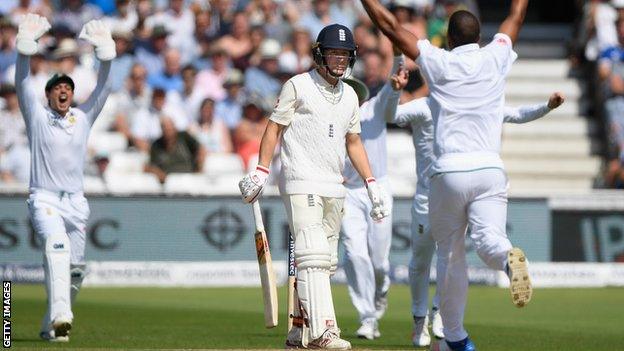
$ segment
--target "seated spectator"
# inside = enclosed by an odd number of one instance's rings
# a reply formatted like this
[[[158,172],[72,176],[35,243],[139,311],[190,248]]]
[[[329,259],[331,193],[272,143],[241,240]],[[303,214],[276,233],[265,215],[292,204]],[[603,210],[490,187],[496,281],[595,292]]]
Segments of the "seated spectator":
[[[228,153],[233,152],[233,148],[229,130],[223,121],[215,117],[214,100],[208,98],[203,100],[199,113],[199,121],[191,126],[190,132],[209,153]]]
[[[107,24],[109,28],[119,31],[132,33],[137,26],[138,22],[138,16],[134,5],[130,3],[130,0],[115,0],[115,4],[116,12],[111,16],[104,17],[102,20]]]
[[[242,106],[244,102],[244,98],[242,93],[243,77],[242,73],[236,69],[231,69],[224,83],[224,87],[228,95],[222,100],[217,102],[215,106],[215,113],[218,119],[222,120],[230,130],[234,130],[238,125],[242,116]]]
[[[279,43],[272,39],[267,39],[262,44],[260,48],[261,60],[259,67],[250,67],[245,73],[245,88],[247,93],[256,95],[266,101],[274,101],[279,93],[281,88],[281,83],[277,76],[279,69],[278,57],[281,51],[281,47]]]
[[[311,54],[311,50],[312,42],[309,33],[303,29],[295,29],[292,34],[291,43],[292,49],[282,52],[279,56],[279,62],[280,70],[284,72],[288,72],[293,75],[305,72],[311,68],[313,61]]]
[[[253,95],[248,98],[243,109],[243,117],[241,121],[234,131],[233,136],[234,145],[236,152],[242,160],[246,169],[250,160],[259,153],[260,143],[268,122],[266,114],[269,109],[261,98]]]
[[[163,55],[167,48],[167,37],[169,33],[165,27],[161,25],[158,25],[150,30],[149,42],[137,42],[137,47],[135,51],[136,60],[145,66],[148,71],[148,74],[156,74],[162,72],[164,66]]]
[[[231,28],[231,32],[225,35],[220,39],[218,40],[217,45],[225,50],[232,59],[236,60],[248,54],[252,51],[252,46],[250,36],[250,28],[247,16],[244,12],[238,12],[234,15]]]
[[[17,29],[10,20],[4,17],[0,17],[0,80],[1,82],[6,75],[6,72],[9,67],[15,64],[17,56],[17,53],[15,47],[15,37],[17,33]]]
[[[181,55],[181,63],[184,65],[191,63],[196,56],[197,52],[196,47],[197,44],[194,37],[195,23],[195,16],[185,3],[185,0],[169,0],[169,7],[164,11],[160,11],[151,16],[146,19],[145,24],[148,28],[157,25],[165,26],[170,34],[167,40],[168,46],[177,50]]]
[[[162,132],[162,136],[153,143],[151,147],[149,164],[145,167],[145,171],[155,174],[159,179],[161,183],[165,182],[167,174],[172,173],[184,173],[201,172],[206,155],[206,150],[191,135],[184,131],[179,132],[170,118],[164,117],[160,120]]]
[[[126,86],[119,92],[113,95],[117,103],[116,110],[114,114],[115,118],[114,126],[114,130],[123,134],[127,138],[130,145],[133,141],[131,130],[134,118],[137,112],[143,109],[148,109],[152,99],[152,89],[146,83],[147,71],[143,65],[137,63],[132,66],[129,77],[126,82]]]
[[[138,110],[131,126],[133,144],[141,151],[145,152],[149,152],[150,144],[162,136],[161,124],[160,121],[163,117],[167,117],[173,121],[177,130],[185,130],[188,125],[188,121],[183,112],[176,106],[166,103],[166,91],[157,88],[153,91],[151,103],[149,108]]]
[[[116,92],[122,89],[127,78],[134,63],[135,59],[131,51],[132,33],[127,31],[115,30],[111,33],[115,43],[117,55],[111,66],[110,76],[111,92]]]
[[[383,70],[383,62],[381,54],[377,51],[372,51],[363,56],[364,66],[364,74],[363,81],[369,89],[371,98],[375,96],[381,89],[385,83],[387,74]]]
[[[206,96],[211,98],[217,101],[222,100],[225,96],[225,91],[223,87],[223,83],[230,69],[231,62],[227,52],[224,49],[217,45],[213,45],[209,51],[210,61],[210,68],[199,71],[196,78],[198,87],[204,92]]]
[[[624,19],[620,18],[617,23],[619,45],[610,47],[601,54],[599,62],[599,77],[604,81],[607,88],[607,97],[605,107],[609,132],[614,142],[620,150],[624,150]]]
[[[13,85],[3,84],[0,87],[0,96],[4,101],[4,105],[0,113],[0,154],[4,153],[14,145],[28,145],[25,123],[19,108],[15,87]]]
[[[164,67],[162,71],[154,73],[148,75],[148,84],[153,88],[160,88],[166,91],[173,91],[182,92],[184,85],[181,74],[180,58],[180,54],[177,49],[167,49],[164,55]]]
[[[68,27],[73,33],[79,33],[84,24],[85,24],[91,20],[102,17],[102,13],[99,8],[91,4],[85,3],[85,0],[60,0],[60,7],[61,11],[56,13],[53,15],[54,25],[62,24]]]
[[[173,102],[179,105],[184,111],[185,115],[188,119],[188,124],[197,123],[200,109],[200,106],[207,95],[203,89],[199,89],[196,78],[197,72],[193,66],[187,65],[182,70],[181,74],[183,82],[183,90],[181,93],[174,91],[169,92],[167,97]]]
[[[63,39],[58,46],[52,53],[52,57],[54,61],[54,67],[56,71],[63,73],[71,77],[75,81],[74,101],[78,104],[85,102],[95,87],[97,81],[95,72],[91,69],[79,63],[79,48],[77,42],[73,39]]]
[[[345,25],[348,27],[352,27],[352,23],[351,19],[346,17],[337,7],[332,7],[330,0],[317,0],[312,2],[313,10],[308,12],[305,12],[299,21],[297,25],[307,30],[313,38],[317,37],[322,28],[333,23],[340,23]]]

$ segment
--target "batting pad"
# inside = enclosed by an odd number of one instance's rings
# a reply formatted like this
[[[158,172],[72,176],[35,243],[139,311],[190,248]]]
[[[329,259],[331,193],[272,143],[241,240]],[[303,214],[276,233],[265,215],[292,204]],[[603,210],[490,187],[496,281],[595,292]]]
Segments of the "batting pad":
[[[298,297],[308,320],[310,332],[310,340],[314,340],[322,336],[326,329],[337,327],[330,285],[330,270],[331,266],[330,255],[330,247],[325,233],[322,226],[318,224],[313,224],[302,229],[296,234],[295,245],[295,258],[297,266],[297,289]]]
[[[71,311],[70,288],[70,242],[68,236],[64,233],[59,233],[55,234],[50,234],[45,241],[44,264],[44,270],[46,289],[48,297],[49,320],[53,321],[60,317],[65,318],[73,319],[73,315]]]
[[[82,263],[83,264],[70,264],[70,273],[71,281],[70,292],[71,302],[72,306],[75,303],[76,297],[81,287],[82,282],[86,274],[86,264]]]

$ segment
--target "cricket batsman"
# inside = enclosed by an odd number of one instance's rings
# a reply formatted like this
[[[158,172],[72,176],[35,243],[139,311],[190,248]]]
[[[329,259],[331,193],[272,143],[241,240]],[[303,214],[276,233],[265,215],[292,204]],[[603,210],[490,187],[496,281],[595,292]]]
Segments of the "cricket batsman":
[[[295,244],[295,260],[297,268],[297,284],[296,288],[299,308],[295,308],[293,326],[286,340],[286,348],[307,348],[345,350],[351,348],[351,344],[341,338],[335,315],[330,284],[330,274],[337,266],[337,247],[345,193],[342,174],[347,153],[356,170],[367,187],[368,196],[372,204],[371,217],[376,220],[381,220],[389,214],[384,201],[386,197],[374,178],[369,165],[367,155],[359,135],[360,127],[358,98],[354,90],[339,79],[349,75],[354,63],[356,47],[352,33],[347,27],[339,24],[332,24],[321,30],[313,47],[313,54],[316,66],[313,70],[293,77],[285,83],[264,134],[261,143],[258,167],[240,181],[239,186],[245,203],[254,202],[261,194],[269,175],[269,168],[274,149],[279,139],[281,143],[280,159],[282,164],[279,185]]]
[[[85,275],[85,262],[84,258],[86,225],[90,210],[83,193],[83,171],[90,129],[101,110],[109,94],[108,78],[112,60],[116,57],[115,44],[107,27],[99,20],[89,21],[83,28],[79,37],[94,45],[97,58],[101,61],[96,88],[86,102],[76,107],[72,107],[75,86],[71,77],[57,73],[46,83],[45,92],[48,102],[46,106],[40,103],[29,79],[29,57],[37,52],[37,40],[49,30],[50,26],[46,18],[28,13],[20,24],[16,38],[17,58],[15,80],[20,109],[25,120],[31,154],[31,163],[28,208],[31,221],[37,234],[44,242],[43,262],[47,297],[47,309],[42,323],[40,337],[50,341],[68,341],[73,320],[72,305]]]

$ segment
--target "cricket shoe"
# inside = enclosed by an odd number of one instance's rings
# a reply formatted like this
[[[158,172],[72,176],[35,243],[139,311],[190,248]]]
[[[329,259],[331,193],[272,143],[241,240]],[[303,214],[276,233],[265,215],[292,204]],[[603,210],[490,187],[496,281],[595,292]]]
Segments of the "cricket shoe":
[[[322,336],[308,343],[307,346],[308,349],[316,349],[339,350],[350,350],[351,346],[350,342],[340,338],[339,334],[340,330],[336,328],[332,328],[325,331]]]
[[[384,315],[387,309],[388,305],[388,301],[386,296],[381,296],[383,297],[376,298],[375,301],[375,307],[376,311],[375,313],[375,317],[378,321]]]
[[[431,321],[431,326],[432,332],[435,337],[439,339],[443,339],[444,337],[443,328],[443,324],[439,309],[434,307],[431,311],[431,315],[430,319]]]
[[[467,336],[465,339],[455,342],[450,342],[443,339],[433,343],[430,350],[433,351],[476,351],[476,348],[473,342]]]
[[[418,317],[414,316],[414,327],[412,335],[412,342],[415,347],[425,347],[431,345],[431,338],[428,329],[428,316],[422,317]]]
[[[293,326],[289,332],[288,332],[285,344],[285,349],[300,349],[304,348],[302,344],[302,328]]]
[[[69,341],[69,337],[68,335],[62,336],[56,336],[54,330],[50,330],[48,331],[41,331],[39,335],[40,338],[47,341],[52,342],[67,342]]]
[[[508,253],[507,271],[510,281],[510,289],[513,303],[518,307],[524,307],[530,301],[532,293],[532,287],[529,276],[527,259],[523,251],[518,248],[512,248]]]
[[[357,337],[370,340],[374,340],[375,338],[379,338],[381,335],[378,328],[378,321],[373,318],[368,318],[363,320],[361,325],[356,332]]]

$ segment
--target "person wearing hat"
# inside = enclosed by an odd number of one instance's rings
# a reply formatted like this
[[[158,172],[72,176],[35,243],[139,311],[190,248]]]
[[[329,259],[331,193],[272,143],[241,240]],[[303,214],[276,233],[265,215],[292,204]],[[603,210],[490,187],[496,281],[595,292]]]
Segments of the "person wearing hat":
[[[378,321],[387,309],[387,296],[390,285],[389,270],[389,257],[392,234],[392,201],[390,186],[387,176],[386,121],[394,116],[398,104],[401,91],[407,83],[407,72],[404,67],[404,58],[395,47],[393,65],[390,76],[377,95],[368,100],[369,90],[363,82],[355,78],[343,78],[343,82],[349,84],[358,94],[360,106],[360,119],[362,123],[361,139],[371,162],[372,172],[378,183],[389,196],[384,200],[391,215],[383,219],[376,221],[369,217],[372,207],[368,200],[367,190],[352,163],[347,161],[343,174],[347,190],[345,200],[345,216],[342,221],[345,256],[344,266],[352,302],[358,312],[361,325],[356,332],[357,337],[372,340],[380,336]]]
[[[294,239],[294,256],[297,267],[296,295],[294,300],[293,327],[287,336],[286,348],[318,348],[343,350],[351,348],[351,344],[340,337],[331,291],[330,276],[337,268],[337,247],[346,189],[343,184],[343,172],[346,154],[366,186],[369,198],[372,203],[371,217],[375,220],[380,220],[389,215],[385,202],[386,195],[373,176],[366,152],[359,135],[361,131],[358,98],[354,90],[339,79],[349,75],[355,61],[356,46],[351,31],[343,25],[333,24],[322,29],[312,49],[317,68],[293,77],[285,83],[261,140],[258,166],[238,183],[245,203],[254,202],[261,194],[269,176],[269,168],[278,139],[281,145],[280,159],[281,163],[280,192],[284,202],[291,232]]]
[[[265,99],[274,99],[279,93],[281,84],[277,76],[279,69],[279,65],[278,58],[281,52],[281,44],[274,39],[265,39],[260,45],[259,49],[260,55],[260,64],[256,67],[250,67],[245,72],[245,87],[247,92],[256,94]]]
[[[222,100],[218,101],[215,106],[215,115],[220,119],[224,121],[229,130],[235,129],[241,120],[243,99],[242,89],[243,83],[243,74],[237,69],[231,69],[226,77],[223,87],[226,91],[226,97]]]
[[[135,51],[136,62],[141,62],[148,71],[148,75],[160,73],[164,67],[164,61],[163,57],[164,53],[168,47],[167,43],[167,39],[169,32],[165,26],[161,25],[155,25],[151,30],[149,41],[143,43],[141,42],[137,42],[137,47]]]
[[[83,173],[89,132],[107,99],[110,90],[108,80],[111,64],[116,55],[114,42],[107,27],[99,20],[89,21],[82,29],[80,37],[95,46],[96,57],[101,61],[95,90],[83,104],[73,107],[75,85],[72,78],[64,74],[55,74],[47,83],[45,88],[48,104],[44,105],[39,102],[29,80],[29,57],[37,52],[37,40],[51,28],[46,18],[33,14],[28,14],[19,25],[16,43],[18,54],[15,77],[19,106],[26,124],[31,154],[30,194],[27,202],[31,220],[37,234],[44,243],[44,273],[48,305],[42,324],[40,338],[52,341],[68,341],[73,321],[72,305],[85,274],[85,231],[90,208],[83,194]]]

